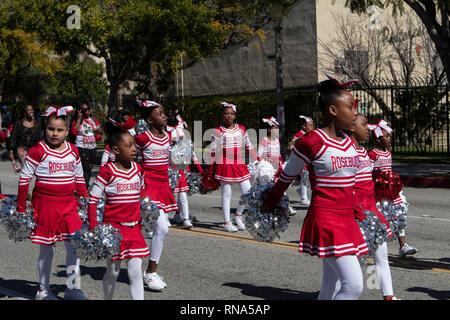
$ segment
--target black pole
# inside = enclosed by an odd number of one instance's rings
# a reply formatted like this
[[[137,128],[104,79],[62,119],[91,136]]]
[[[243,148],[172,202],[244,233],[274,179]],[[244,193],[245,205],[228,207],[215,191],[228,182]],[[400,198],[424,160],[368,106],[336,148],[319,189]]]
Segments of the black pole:
[[[286,149],[285,126],[284,104],[283,97],[283,92],[282,69],[282,59],[281,36],[281,30],[282,32],[281,22],[275,22],[274,30],[275,32],[276,73],[276,92],[277,114],[277,120],[279,123],[279,129],[280,149],[281,155],[283,159],[286,159]]]

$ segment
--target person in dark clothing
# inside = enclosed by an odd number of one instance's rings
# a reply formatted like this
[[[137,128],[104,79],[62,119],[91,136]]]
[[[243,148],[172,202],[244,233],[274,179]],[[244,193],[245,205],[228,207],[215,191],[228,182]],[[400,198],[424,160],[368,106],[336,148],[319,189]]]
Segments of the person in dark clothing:
[[[9,157],[14,167],[15,161],[14,154],[17,154],[21,168],[23,166],[24,160],[27,154],[29,149],[37,143],[42,140],[42,132],[40,122],[35,119],[35,112],[33,106],[27,104],[23,109],[22,114],[20,119],[16,121],[13,127],[11,134],[9,138],[9,149],[10,147]]]

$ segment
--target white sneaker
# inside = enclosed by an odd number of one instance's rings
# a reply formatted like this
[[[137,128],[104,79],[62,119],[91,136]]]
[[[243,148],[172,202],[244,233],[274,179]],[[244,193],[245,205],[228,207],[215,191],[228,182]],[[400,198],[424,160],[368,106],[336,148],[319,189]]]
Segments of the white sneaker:
[[[236,215],[234,218],[234,222],[236,223],[238,231],[239,230],[246,230],[245,224],[244,224],[240,215]]]
[[[164,289],[165,287],[164,283],[162,281],[156,273],[145,273],[144,271],[143,277],[144,283],[151,289],[156,291],[160,291]]]
[[[230,232],[237,232],[238,230],[232,223],[231,221],[228,222],[223,224],[223,227],[225,231]]]
[[[402,248],[399,248],[399,256],[402,257],[406,256],[407,255],[412,255],[416,253],[417,253],[417,249],[408,245],[406,242]]]
[[[184,228],[187,229],[191,229],[193,228],[193,224],[188,220],[184,220],[183,225]]]
[[[165,289],[167,286],[167,285],[164,281],[164,277],[160,276],[155,272],[155,274],[159,279],[163,285]]]
[[[60,300],[50,291],[52,290],[38,290],[35,297],[35,300]]]
[[[300,203],[304,205],[308,205],[309,206],[310,205],[310,201],[307,199],[302,199],[301,198]]]
[[[296,213],[296,211],[293,207],[289,206],[288,207],[289,211],[289,215],[292,216],[294,216]]]

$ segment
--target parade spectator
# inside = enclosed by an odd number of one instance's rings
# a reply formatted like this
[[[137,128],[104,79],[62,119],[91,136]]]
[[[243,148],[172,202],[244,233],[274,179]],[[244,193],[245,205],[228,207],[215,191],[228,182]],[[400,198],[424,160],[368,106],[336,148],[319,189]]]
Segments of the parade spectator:
[[[96,153],[97,143],[102,137],[101,135],[102,131],[101,127],[97,119],[91,115],[90,107],[86,104],[82,104],[75,114],[75,119],[72,123],[71,129],[71,133],[75,138],[75,145],[78,147],[82,163],[84,176],[86,185],[89,187],[89,183],[93,166],[96,160]]]

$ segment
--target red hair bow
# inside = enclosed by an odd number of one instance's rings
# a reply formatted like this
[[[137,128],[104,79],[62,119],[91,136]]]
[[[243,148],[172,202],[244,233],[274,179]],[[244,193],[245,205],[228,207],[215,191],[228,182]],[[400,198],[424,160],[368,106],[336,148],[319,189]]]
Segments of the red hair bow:
[[[353,79],[348,81],[344,83],[342,83],[335,78],[329,74],[326,74],[326,75],[329,79],[337,84],[341,89],[345,89],[347,87],[351,84],[357,82],[359,82],[359,79]]]
[[[146,100],[147,101],[142,101],[138,99],[136,100],[139,106],[144,107],[159,107],[162,106],[158,103],[154,101]]]
[[[135,127],[137,123],[132,117],[131,115],[127,120],[126,122],[122,123],[122,124],[110,118],[109,119],[113,125],[122,130],[126,131],[131,129]]]

